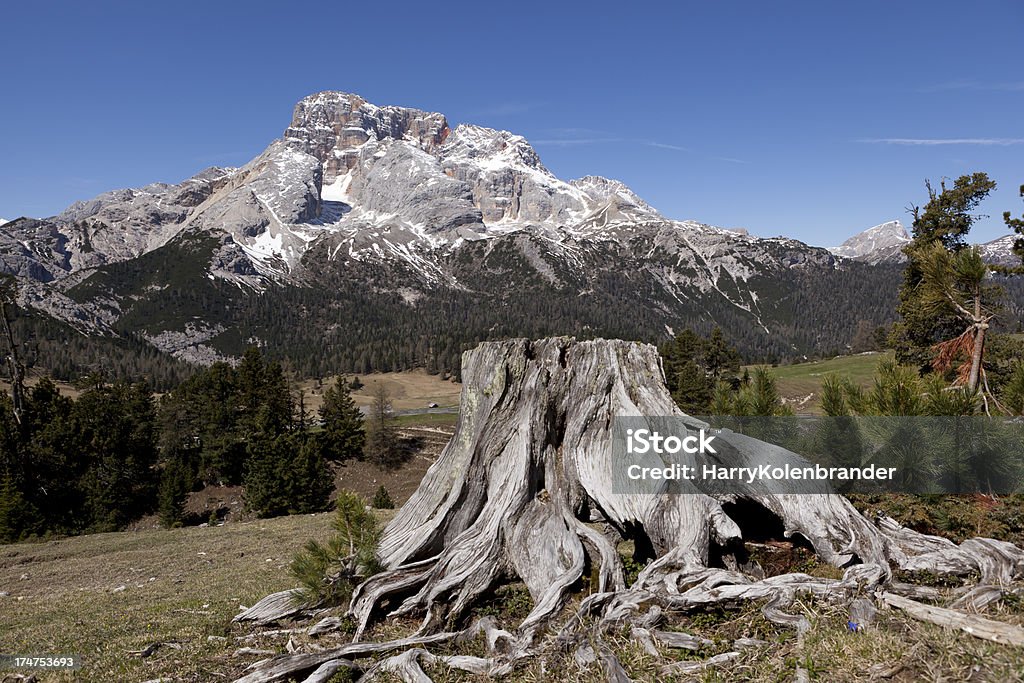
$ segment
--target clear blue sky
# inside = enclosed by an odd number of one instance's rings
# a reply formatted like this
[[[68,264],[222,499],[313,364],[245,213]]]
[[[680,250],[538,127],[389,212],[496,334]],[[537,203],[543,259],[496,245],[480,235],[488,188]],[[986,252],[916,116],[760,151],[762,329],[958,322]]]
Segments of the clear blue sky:
[[[283,132],[297,99],[325,88],[355,92],[378,104],[397,104],[444,112],[450,120],[513,130],[532,140],[548,167],[564,179],[593,173],[621,179],[665,214],[769,235],[786,234],[814,244],[833,244],[853,232],[896,217],[908,222],[905,207],[925,200],[923,180],[986,170],[1001,186],[983,209],[992,216],[975,230],[978,240],[1003,235],[1001,212],[1024,210],[1016,190],[1024,180],[1024,6],[1019,0],[804,2],[477,2],[468,3],[270,3],[258,2],[6,3],[0,11],[0,217],[53,215],[69,203],[109,189],[182,179],[209,165],[242,165]]]

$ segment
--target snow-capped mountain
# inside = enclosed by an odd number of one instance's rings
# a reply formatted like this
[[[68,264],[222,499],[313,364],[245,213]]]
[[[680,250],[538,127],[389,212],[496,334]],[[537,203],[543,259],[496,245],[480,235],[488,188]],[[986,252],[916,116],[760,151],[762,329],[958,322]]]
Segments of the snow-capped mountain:
[[[839,246],[828,248],[831,252],[839,256],[858,260],[874,264],[884,262],[899,262],[903,260],[902,248],[911,241],[911,237],[900,221],[896,220],[883,223],[870,228],[848,239]]]
[[[889,263],[902,263],[906,261],[906,255],[901,250],[911,241],[911,237],[900,221],[896,220],[877,225],[853,236],[838,247],[830,247],[829,251],[838,256],[872,264]],[[1000,265],[1010,265],[1019,264],[1019,260],[1012,252],[1016,235],[1008,235],[977,245],[984,259],[989,263]]]
[[[1013,252],[1013,248],[1018,236],[1013,233],[979,245],[980,251],[986,262],[999,265],[1010,266],[1020,266],[1020,260]]]
[[[331,308],[374,299],[373,311],[401,302],[389,315],[403,321],[455,297],[481,331],[469,337],[491,336],[509,316],[502,307],[557,305],[548,320],[517,333],[597,333],[651,337],[681,324],[732,326],[733,337],[783,354],[838,341],[857,320],[821,323],[810,313],[823,299],[803,304],[805,282],[851,277],[858,268],[824,250],[785,238],[764,239],[695,222],[668,220],[619,181],[593,176],[567,181],[555,177],[523,136],[464,123],[453,128],[442,114],[401,107],[372,105],[356,95],[330,91],[300,100],[282,137],[242,168],[210,168],[182,182],[109,192],[71,206],[52,219],[18,219],[0,230],[0,268],[20,279],[22,302],[86,331],[141,335],[159,348],[191,358],[232,354],[246,341],[266,341],[283,318],[295,314],[294,300],[309,300],[303,340],[358,321],[322,318]],[[864,244],[843,244],[850,254],[893,239],[894,229],[880,225]],[[874,320],[886,316],[884,300],[862,314]],[[826,296],[853,297],[856,287],[836,287]]]

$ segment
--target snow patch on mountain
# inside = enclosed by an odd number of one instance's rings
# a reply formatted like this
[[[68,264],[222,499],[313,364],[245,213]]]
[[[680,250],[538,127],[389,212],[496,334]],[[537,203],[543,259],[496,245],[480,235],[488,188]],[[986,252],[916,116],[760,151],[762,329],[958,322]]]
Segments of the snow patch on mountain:
[[[900,221],[895,220],[883,223],[870,228],[848,239],[837,247],[829,247],[830,251],[839,256],[873,263],[877,263],[896,260],[902,260],[902,248],[911,241],[911,237]]]
[[[999,265],[1010,266],[1017,266],[1021,265],[1021,260],[1013,251],[1014,245],[1019,236],[1012,233],[980,245],[979,246],[982,255],[986,262]]]

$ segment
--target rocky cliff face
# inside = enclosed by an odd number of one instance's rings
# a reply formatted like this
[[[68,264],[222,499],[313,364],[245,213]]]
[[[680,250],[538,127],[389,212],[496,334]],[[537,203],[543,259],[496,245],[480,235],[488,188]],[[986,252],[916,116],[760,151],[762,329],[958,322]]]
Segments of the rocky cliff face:
[[[446,118],[441,114],[394,106],[379,107],[368,103],[357,95],[338,92],[323,92],[305,98],[296,105],[291,123],[284,133],[284,139],[291,146],[317,158],[324,166],[324,174],[328,185],[356,166],[360,148],[367,143],[388,140],[403,141],[428,152],[435,152],[450,132]]]

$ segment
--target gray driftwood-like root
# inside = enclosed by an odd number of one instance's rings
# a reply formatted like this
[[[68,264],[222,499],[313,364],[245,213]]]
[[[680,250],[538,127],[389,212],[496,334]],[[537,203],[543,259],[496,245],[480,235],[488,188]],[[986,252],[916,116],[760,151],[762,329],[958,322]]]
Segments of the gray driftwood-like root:
[[[781,493],[756,483],[725,497],[690,490],[684,494],[634,494],[612,491],[618,455],[612,447],[612,420],[621,416],[678,416],[696,429],[704,425],[681,414],[666,389],[657,352],[653,346],[619,341],[555,339],[485,343],[464,355],[460,418],[454,435],[415,493],[384,530],[378,554],[386,570],[357,586],[349,608],[358,625],[353,644],[312,655],[283,655],[258,665],[240,681],[247,683],[281,680],[329,662],[412,647],[366,667],[365,679],[387,671],[407,681],[429,681],[421,666],[439,663],[497,677],[511,672],[518,661],[557,651],[602,668],[608,680],[630,680],[600,636],[612,628],[627,628],[646,650],[687,646],[685,637],[657,629],[665,614],[759,601],[766,619],[803,632],[808,620],[788,608],[800,594],[844,602],[885,590],[889,603],[919,617],[898,594],[920,599],[931,595],[927,589],[894,582],[891,569],[980,576],[979,585],[961,597],[956,606],[974,611],[999,598],[1010,582],[1024,575],[1024,553],[1014,545],[978,538],[959,544],[914,532],[885,517],[869,521],[839,494]],[[805,538],[820,559],[846,570],[840,581],[795,574],[759,578],[730,553],[743,543],[740,521],[729,516],[727,503],[753,502],[782,522],[786,535]],[[468,619],[469,611],[498,584],[511,580],[522,580],[532,597],[533,609],[518,625],[479,619],[461,633],[461,638],[485,637],[488,658],[439,657],[423,648],[457,636],[445,632]],[[803,461],[782,448],[735,433],[719,434],[720,460],[730,466]],[[360,642],[375,619],[411,614],[423,619],[415,638],[378,645]],[[616,544],[625,538],[648,544],[654,558],[628,587]],[[586,571],[596,579],[595,592],[567,615],[565,606]],[[239,616],[261,622],[286,607],[273,595]],[[740,654],[728,651],[691,669],[726,663]],[[729,568],[709,567],[713,549]]]

